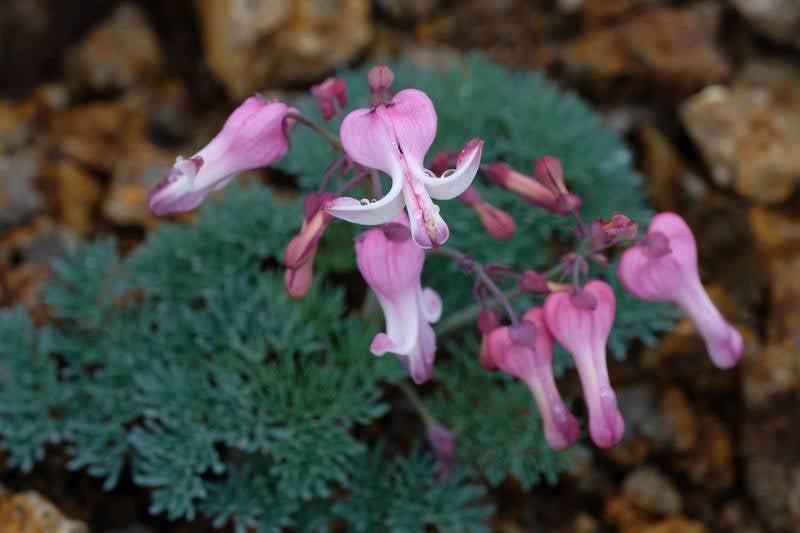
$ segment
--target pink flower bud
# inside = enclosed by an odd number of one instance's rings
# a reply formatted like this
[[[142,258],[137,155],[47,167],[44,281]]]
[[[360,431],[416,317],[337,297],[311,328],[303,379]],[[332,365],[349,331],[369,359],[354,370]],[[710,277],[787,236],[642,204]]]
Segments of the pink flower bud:
[[[492,163],[486,167],[485,171],[490,181],[516,194],[529,204],[538,206],[554,213],[558,213],[557,206],[557,198],[548,188],[532,178],[517,171],[510,166],[504,163]]]
[[[552,367],[553,339],[542,318],[541,308],[532,308],[525,313],[521,322],[536,330],[534,345],[515,343],[510,327],[497,328],[490,334],[487,344],[488,350],[494,363],[502,371],[525,382],[535,399],[544,425],[546,441],[550,447],[559,450],[568,448],[576,441],[579,435],[578,423],[572,414],[567,410],[555,384]]]
[[[592,240],[594,245],[598,248],[603,248],[615,245],[619,243],[632,241],[636,238],[638,230],[638,224],[625,215],[616,213],[607,221],[599,219],[592,221],[589,228],[589,235]]]
[[[478,214],[482,224],[487,233],[498,240],[504,240],[513,237],[516,231],[516,226],[514,218],[507,212],[493,206],[487,202],[472,207]]]
[[[652,220],[643,243],[628,249],[623,255],[618,267],[618,276],[624,288],[638,298],[649,301],[670,301],[681,307],[688,315],[704,339],[712,361],[718,368],[729,368],[736,365],[742,355],[744,346],[741,334],[725,320],[710,299],[701,282],[697,265],[697,251],[694,236],[685,221],[676,213],[660,213]]]
[[[387,66],[383,65],[379,65],[371,68],[368,73],[367,77],[371,92],[369,102],[370,106],[375,106],[384,103],[389,103],[392,99],[392,94],[391,89],[394,79],[394,75],[391,69]]]
[[[286,114],[298,111],[281,102],[267,100],[257,95],[247,99],[230,115],[219,134],[201,150],[189,159],[178,158],[170,173],[154,187],[149,196],[149,206],[152,212],[159,216],[188,211],[197,207],[210,192],[222,188],[241,172],[271,165],[283,157],[289,148],[288,131],[292,121],[286,119]]]
[[[346,82],[341,79],[332,77],[326,79],[320,84],[312,86],[311,93],[316,99],[322,117],[326,122],[332,118],[344,108],[347,106],[347,93]]]
[[[499,313],[495,309],[485,308],[480,311],[477,318],[477,325],[480,332],[485,335],[488,334],[499,326],[501,322]]]
[[[564,178],[563,167],[560,161],[554,157],[550,156],[544,156],[537,160],[534,166],[534,175],[536,180],[550,190],[555,197],[568,192],[564,182]]]
[[[429,288],[422,289],[420,277],[426,253],[411,239],[400,240],[388,238],[383,228],[374,228],[361,235],[356,241],[356,257],[359,270],[376,295],[383,311],[386,323],[386,333],[379,333],[373,339],[370,349],[374,355],[381,356],[388,352],[395,354],[404,365],[415,383],[420,384],[432,378],[436,346],[435,333],[429,324],[437,321],[441,315],[442,303],[437,293]],[[408,228],[409,222],[406,213],[401,213],[392,222]]]
[[[613,323],[615,312],[615,299],[613,291],[607,283],[595,280],[587,283],[578,295],[562,292],[553,292],[547,297],[544,307],[544,319],[548,329],[559,342],[573,357],[579,374],[589,414],[590,434],[596,445],[605,448],[618,444],[624,433],[624,422],[618,408],[615,394],[610,384],[606,360],[606,343]]]
[[[313,262],[321,237],[334,218],[325,212],[323,208],[326,202],[330,201],[335,195],[327,193],[322,195],[312,194],[307,195],[304,206],[304,220],[300,233],[288,243],[284,255],[284,263],[287,269],[284,278],[285,286],[289,295],[296,299],[302,298],[310,289],[313,277]]]
[[[540,274],[532,270],[523,270],[519,286],[521,290],[531,293],[545,293],[549,292],[548,282],[546,278]]]
[[[556,199],[555,212],[562,215],[567,215],[580,208],[582,202],[578,196],[568,191],[565,185],[563,167],[560,161],[554,157],[550,156],[544,156],[537,160],[534,167],[534,179],[547,188]]]
[[[516,230],[516,225],[512,215],[503,210],[493,206],[485,200],[474,186],[471,185],[457,198],[464,204],[471,207],[478,215],[482,224],[489,235],[501,240],[511,238],[514,234]]]

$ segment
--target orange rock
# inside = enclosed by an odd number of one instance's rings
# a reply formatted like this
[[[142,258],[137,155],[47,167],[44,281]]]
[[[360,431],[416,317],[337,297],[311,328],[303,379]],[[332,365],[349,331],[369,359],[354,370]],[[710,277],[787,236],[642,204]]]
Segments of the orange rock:
[[[88,526],[78,521],[72,520],[63,515],[58,508],[41,495],[32,491],[7,496],[0,499],[0,530],[4,533],[88,533]]]
[[[732,189],[742,196],[764,203],[778,203],[790,197],[800,176],[800,72],[786,66],[775,64],[766,64],[762,61],[745,66],[736,81],[729,87],[718,85],[708,87],[685,102],[681,109],[681,116],[689,133],[701,151],[715,181],[719,186]]]

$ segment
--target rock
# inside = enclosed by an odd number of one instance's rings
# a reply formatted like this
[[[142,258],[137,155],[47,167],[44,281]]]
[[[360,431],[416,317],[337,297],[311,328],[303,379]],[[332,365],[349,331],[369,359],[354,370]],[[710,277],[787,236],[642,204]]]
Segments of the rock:
[[[738,10],[757,30],[776,42],[789,44],[800,48],[800,3],[795,0],[731,0]]]
[[[61,161],[45,167],[39,180],[40,187],[48,194],[48,202],[52,206],[48,210],[53,212],[65,223],[82,236],[88,236],[92,230],[92,214],[101,194],[101,189],[91,174],[71,161]]]
[[[336,67],[342,66],[359,54],[372,38],[373,31],[370,19],[370,0],[194,0],[201,26],[206,61],[210,69],[222,83],[232,98],[242,99],[263,88],[317,80]]]
[[[638,508],[657,515],[674,515],[680,513],[683,504],[680,494],[671,480],[653,466],[640,466],[628,475],[623,483],[623,495]]]
[[[769,528],[781,531],[790,529],[800,523],[800,412],[796,407],[800,401],[800,281],[797,274],[800,264],[800,254],[787,257],[771,256],[771,281],[768,320],[766,327],[767,344],[761,355],[745,358],[743,393],[745,408],[743,430],[743,457],[745,468],[744,484],[758,514]],[[780,246],[780,242],[793,242],[791,218],[778,225],[770,241],[765,241],[768,248]],[[756,229],[757,234],[765,233],[766,228]],[[773,214],[773,219],[780,216]]]
[[[65,59],[65,71],[70,85],[77,89],[88,89],[99,92],[123,90],[143,81],[155,78],[160,75],[164,68],[164,61],[161,55],[157,37],[141,8],[131,3],[121,3],[109,17],[92,27],[85,38],[68,52]]]
[[[150,189],[167,174],[175,159],[173,154],[155,146],[142,142],[127,146],[114,166],[109,191],[102,205],[103,214],[115,224],[126,225],[130,224],[151,227],[155,225],[156,219],[149,211],[147,200]]]
[[[604,94],[619,93],[623,81],[627,91],[634,91],[655,87],[672,91],[687,92],[727,77],[731,69],[730,65],[700,24],[694,13],[688,10],[664,7],[643,12],[612,25],[589,30],[563,49],[560,60],[568,73],[592,85],[595,90]]]
[[[730,87],[714,85],[691,97],[681,106],[681,117],[690,135],[699,148],[717,185],[732,189],[742,196],[764,203],[778,203],[790,197],[800,176],[800,73],[784,65],[754,63],[747,66]]]
[[[758,250],[769,266],[773,269],[775,265],[791,259],[800,253],[800,214],[793,208],[784,209],[768,208],[761,206],[757,206],[750,209],[748,217]]]
[[[10,152],[18,149],[27,143],[32,136],[35,129],[34,121],[36,113],[35,105],[31,101],[15,102],[7,100],[0,100],[0,153],[5,152]]]
[[[620,531],[638,531],[647,521],[646,513],[633,505],[633,503],[622,495],[617,494],[609,496],[605,499],[603,513],[603,518],[605,522],[613,526]]]
[[[376,0],[375,3],[379,9],[393,19],[399,21],[407,21],[421,19],[430,15],[434,12],[441,2],[441,0]]]
[[[111,171],[121,155],[121,144],[129,139],[136,140],[145,137],[148,127],[148,117],[139,106],[128,105],[119,101],[96,101],[83,105],[72,107],[60,113],[55,113],[50,116],[48,131],[56,140],[58,151],[67,158],[73,159],[92,170],[107,173]]]
[[[0,156],[0,231],[10,226],[20,224],[29,220],[31,216],[41,208],[42,204],[41,197],[34,187],[34,179],[38,171],[38,154],[31,152],[21,152],[11,156]]]
[[[734,463],[734,448],[729,429],[720,418],[711,413],[703,413],[698,418],[697,424],[700,440],[697,447],[689,453],[677,457],[673,462],[675,470],[684,474],[692,484],[703,488],[704,492],[712,494],[721,493],[730,489],[734,485],[736,474],[736,467]]]
[[[4,533],[88,533],[89,529],[86,525],[78,521],[70,519],[62,514],[58,508],[38,493],[33,491],[29,491],[8,496],[0,499],[0,530]]]
[[[709,529],[703,523],[683,517],[671,517],[662,521],[643,525],[635,533],[708,533]]]
[[[113,3],[106,0],[81,0],[77,6],[74,0],[2,0],[0,10],[0,94],[17,98],[27,96],[32,88],[44,81],[45,77],[52,75],[54,59],[59,58],[67,46],[77,38],[94,21],[108,12]]]

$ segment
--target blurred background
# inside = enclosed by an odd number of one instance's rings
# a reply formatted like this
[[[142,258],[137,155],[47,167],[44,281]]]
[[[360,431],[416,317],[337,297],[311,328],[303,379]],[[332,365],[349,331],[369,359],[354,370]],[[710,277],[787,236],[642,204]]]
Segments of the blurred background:
[[[398,56],[429,65],[477,49],[507,67],[540,69],[599,108],[610,127],[630,142],[655,209],[683,213],[697,233],[703,274],[723,312],[734,318],[749,343],[745,360],[735,371],[719,372],[711,366],[689,322],[683,322],[654,349],[640,349],[627,363],[612,365],[630,435],[622,445],[607,451],[591,449],[576,471],[556,487],[540,487],[528,496],[508,481],[492,529],[516,533],[532,522],[542,531],[753,532],[800,531],[800,335],[800,203],[794,187],[800,176],[800,9],[799,0],[165,0],[0,0],[0,306],[23,303],[43,318],[38,289],[51,277],[49,262],[85,240],[113,234],[125,251],[131,249],[159,222],[146,210],[147,191],[165,174],[177,154],[190,155],[206,143],[237,103],[257,90],[278,96],[305,89],[341,68]],[[127,483],[107,494],[85,473],[66,473],[63,457],[53,454],[26,477],[0,464],[0,528],[1,532],[54,531],[87,523],[98,530],[123,532],[206,531],[208,524],[170,524],[147,515],[147,494]],[[280,183],[283,178],[255,172],[250,178]]]

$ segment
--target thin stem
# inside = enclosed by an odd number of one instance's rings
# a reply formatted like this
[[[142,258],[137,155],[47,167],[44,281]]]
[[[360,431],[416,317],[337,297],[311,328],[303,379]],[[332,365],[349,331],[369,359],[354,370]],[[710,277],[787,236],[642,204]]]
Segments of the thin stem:
[[[446,336],[467,326],[475,322],[482,308],[481,305],[476,303],[462,309],[452,314],[445,320],[440,323],[436,328],[436,336]],[[512,300],[523,294],[523,291],[518,287],[504,293],[505,299]],[[487,306],[492,302],[486,302]]]
[[[341,156],[334,160],[323,173],[318,189],[318,193],[322,193],[326,189],[329,182],[334,173],[343,165],[346,160],[347,156]]]
[[[409,385],[405,381],[401,381],[394,384],[404,393],[404,394],[412,406],[417,412],[427,427],[437,422],[437,420],[425,405],[415,389]]]
[[[442,247],[440,248],[431,250],[432,253],[437,253],[454,259],[460,262],[465,260],[469,260],[469,269],[476,277],[492,294],[497,302],[501,304],[515,327],[519,322],[518,316],[503,292],[496,284],[486,272],[482,264],[472,259],[461,251],[451,247]]]
[[[338,137],[336,136],[314,121],[303,115],[295,113],[287,113],[286,118],[292,119],[303,124],[311,129],[328,141],[334,148],[343,153],[346,153]]]
[[[336,196],[341,196],[352,189],[367,177],[369,175],[362,169],[358,169],[355,173],[336,193]]]

